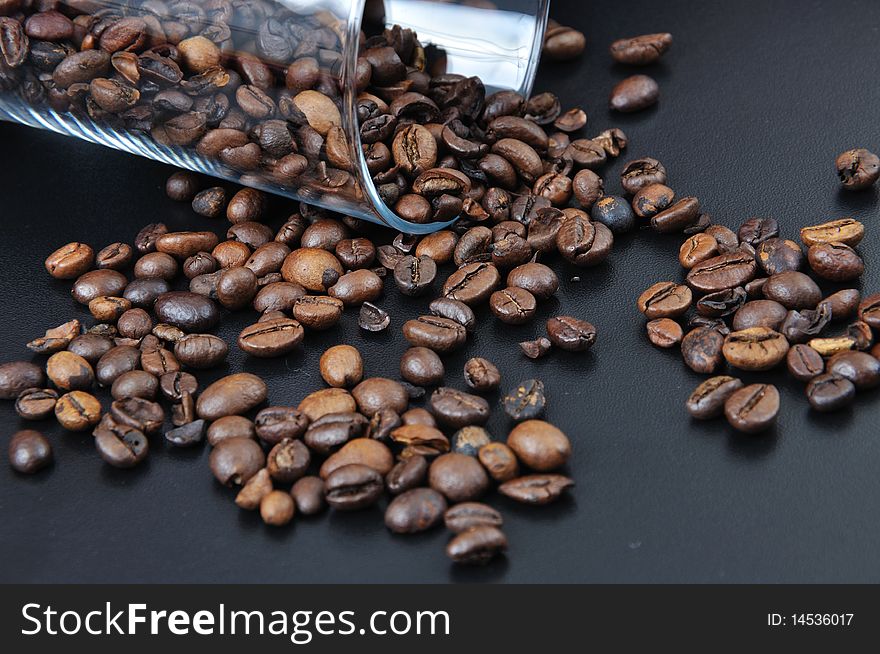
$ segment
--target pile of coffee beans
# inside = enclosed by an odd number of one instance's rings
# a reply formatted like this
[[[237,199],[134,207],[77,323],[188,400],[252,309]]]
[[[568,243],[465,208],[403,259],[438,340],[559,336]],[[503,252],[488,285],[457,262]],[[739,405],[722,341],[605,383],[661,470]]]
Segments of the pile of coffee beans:
[[[726,368],[757,373],[785,365],[793,378],[806,384],[805,393],[812,409],[822,412],[835,411],[851,404],[857,392],[880,386],[880,346],[874,344],[874,330],[880,327],[880,293],[863,298],[856,286],[866,267],[856,247],[865,235],[865,225],[849,217],[801,228],[799,242],[781,237],[778,222],[771,218],[750,218],[735,231],[717,224],[700,224],[680,247],[679,261],[686,272],[684,282],[662,281],[651,285],[638,298],[637,307],[648,319],[647,336],[658,348],[680,347],[684,363],[697,373],[713,375],[694,390],[685,404],[693,418],[708,419],[724,414],[732,427],[747,433],[761,432],[774,426],[780,407],[779,391],[771,384],[759,383],[745,385],[738,377],[722,373]],[[842,154],[840,159],[867,161],[860,150]],[[857,164],[842,181],[860,176]]]

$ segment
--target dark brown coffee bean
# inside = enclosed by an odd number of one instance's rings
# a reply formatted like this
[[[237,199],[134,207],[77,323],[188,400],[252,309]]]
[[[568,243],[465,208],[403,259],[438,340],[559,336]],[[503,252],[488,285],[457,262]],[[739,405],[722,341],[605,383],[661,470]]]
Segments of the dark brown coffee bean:
[[[113,383],[111,387],[111,396],[115,399],[121,399],[133,397],[141,398],[149,400],[155,400],[159,386],[159,381],[154,375],[142,370],[133,370],[125,373],[119,376]]]
[[[315,515],[323,511],[326,505],[324,497],[324,483],[319,477],[311,476],[306,476],[298,480],[291,489],[290,493],[295,503],[297,513],[301,515],[308,516]]]
[[[691,416],[698,419],[709,419],[717,417],[723,413],[725,402],[733,393],[743,387],[743,383],[738,379],[728,376],[714,376],[699,384],[686,401],[686,407]]]
[[[169,285],[167,281],[160,279],[142,279],[133,281],[126,286],[122,297],[131,302],[132,306],[148,310],[153,308],[155,301],[162,295],[169,291]]]
[[[705,295],[696,302],[696,310],[700,315],[712,318],[720,318],[734,313],[746,302],[747,296],[745,289],[741,287],[733,288]]]
[[[776,238],[771,238],[760,243],[756,250],[757,260],[764,272],[768,275],[772,275],[782,272],[798,270],[802,266],[803,260],[803,253],[799,245],[793,241]]]
[[[328,329],[338,323],[343,311],[343,302],[337,298],[326,296],[303,296],[295,301],[292,310],[294,318],[307,328],[318,330]]]
[[[480,425],[485,424],[489,417],[490,411],[488,403],[483,398],[467,393],[446,387],[440,387],[433,392],[429,400],[430,409],[440,423],[448,427],[457,428],[475,424]]]
[[[277,443],[268,454],[266,467],[272,479],[276,482],[285,484],[292,483],[302,477],[308,468],[311,458],[309,450],[302,441],[289,438],[285,438]]]
[[[488,505],[477,502],[464,502],[449,508],[443,516],[445,526],[454,533],[459,534],[474,528],[487,526],[498,528],[503,525],[503,518],[497,510]]]
[[[411,347],[405,351],[400,360],[400,374],[403,379],[418,386],[436,386],[442,383],[445,372],[443,362],[434,350],[424,347]]]
[[[308,418],[300,411],[292,407],[285,407],[275,406],[261,409],[254,419],[254,427],[256,434],[263,442],[271,444],[279,443],[286,438],[299,438],[304,434],[309,423]]]
[[[209,299],[192,292],[173,291],[162,294],[157,298],[153,308],[160,321],[175,326],[188,333],[200,333],[208,331],[216,325],[220,318],[220,312],[216,305]]]
[[[700,374],[713,374],[722,361],[722,349],[724,342],[724,337],[715,327],[698,327],[685,334],[681,344],[682,357],[687,366]]]
[[[880,157],[863,148],[858,148],[844,152],[838,156],[835,163],[839,179],[843,188],[849,190],[859,190],[867,188],[874,184],[880,176]]]
[[[78,277],[74,283],[71,292],[74,299],[81,304],[88,305],[90,301],[98,297],[117,297],[122,295],[128,283],[126,277],[117,271],[109,269],[103,269],[87,272]]]
[[[651,219],[651,225],[654,230],[661,233],[671,233],[684,231],[688,227],[694,224],[700,216],[700,203],[695,197],[686,197],[679,199],[666,209],[654,215]]]
[[[429,348],[439,353],[447,353],[459,348],[466,342],[466,329],[460,324],[452,320],[437,316],[421,316],[414,320],[407,321],[403,326],[403,335],[412,346]]]
[[[809,403],[814,410],[822,412],[829,412],[836,411],[849,405],[854,401],[856,393],[856,386],[849,380],[831,373],[822,374],[811,379],[808,383],[805,390]]]
[[[22,419],[29,420],[42,420],[52,415],[58,398],[58,393],[51,389],[30,388],[23,391],[16,400],[15,405],[16,412]]]
[[[604,192],[604,182],[600,176],[593,171],[585,168],[576,174],[571,183],[572,191],[577,201],[583,209],[587,210],[591,209],[595,202],[603,196]]]
[[[741,225],[738,231],[738,237],[742,243],[747,243],[757,248],[759,244],[777,237],[779,233],[779,226],[777,220],[770,218],[761,218],[755,217],[747,220]]]
[[[672,35],[668,33],[656,33],[643,35],[630,38],[620,39],[613,42],[610,47],[611,56],[616,62],[629,65],[647,65],[655,62],[668,50],[672,43]]]
[[[256,438],[254,425],[252,421],[242,416],[226,416],[211,423],[208,429],[207,434],[208,443],[213,447],[223,440],[234,438],[241,438],[252,439]]]
[[[752,300],[742,305],[734,315],[732,324],[735,331],[756,327],[765,327],[779,332],[788,312],[784,306],[774,300]]]
[[[518,421],[535,419],[543,414],[546,403],[543,383],[538,380],[532,379],[522,382],[502,399],[502,405],[506,413],[514,420]]]
[[[209,334],[189,334],[184,336],[175,343],[174,348],[175,356],[182,364],[195,369],[204,369],[216,367],[225,361],[229,348],[223,339]]]
[[[615,111],[626,113],[639,111],[654,105],[659,99],[659,86],[654,79],[645,75],[634,75],[620,82],[613,88],[609,101],[610,108]]]
[[[390,324],[390,315],[382,309],[366,301],[361,307],[359,311],[358,324],[360,328],[366,331],[375,332],[384,331]]]
[[[811,269],[822,278],[837,282],[849,281],[858,278],[863,274],[865,266],[863,260],[852,248],[845,244],[832,242],[814,245],[809,248],[807,258]]]
[[[156,434],[161,430],[165,416],[162,407],[157,403],[138,397],[128,397],[114,401],[111,406],[111,416],[117,424],[126,425],[148,435]]]
[[[424,255],[417,257],[408,254],[400,260],[394,270],[394,280],[401,293],[411,297],[422,295],[430,289],[437,274],[437,265],[430,257]]]
[[[217,443],[210,455],[210,468],[216,479],[222,484],[228,486],[241,486],[265,467],[266,458],[262,448],[251,438],[234,437],[225,439]]]
[[[367,508],[376,503],[382,494],[384,486],[381,475],[375,470],[365,465],[357,464],[348,464],[335,469],[324,481],[326,502],[333,508],[339,510],[359,510]]]
[[[768,299],[776,301],[789,309],[814,309],[821,300],[822,294],[818,286],[810,277],[803,273],[795,271],[788,271],[771,276],[763,288],[764,296]]]
[[[329,455],[341,448],[350,440],[363,437],[369,421],[359,413],[351,412],[344,413],[332,413],[326,414],[309,424],[304,436],[304,441],[308,447],[318,454]]]
[[[448,453],[440,456],[431,464],[429,471],[429,483],[432,489],[444,495],[449,501],[454,503],[475,500],[485,493],[489,486],[489,478],[481,464],[474,457],[455,453]]]
[[[827,296],[818,306],[825,305],[830,312],[833,320],[843,320],[852,317],[857,311],[861,298],[859,291],[855,289],[845,289]]]
[[[466,565],[486,565],[492,560],[506,551],[508,544],[506,536],[496,527],[486,525],[472,528],[457,535],[447,544],[446,555],[456,563]]]
[[[287,524],[292,520],[295,513],[295,504],[293,499],[288,493],[278,490],[273,490],[264,496],[260,501],[260,514],[262,519],[265,524],[273,526],[283,526]]]
[[[637,308],[647,317],[652,319],[659,318],[671,318],[684,314],[690,307],[692,300],[692,294],[689,287],[671,282],[658,282],[650,287],[640,295],[637,301]]]
[[[821,305],[815,310],[789,311],[786,316],[779,330],[790,343],[804,343],[821,334],[830,321],[831,317],[827,305]]]
[[[385,479],[385,484],[389,492],[393,495],[399,495],[414,488],[423,484],[427,477],[428,463],[425,457],[420,455],[414,455],[397,463],[387,475]]]
[[[99,269],[108,269],[121,270],[127,267],[133,259],[133,250],[130,245],[123,243],[114,243],[100,250],[95,257],[95,266]]]
[[[25,389],[40,387],[45,383],[46,379],[42,369],[33,363],[21,361],[13,361],[0,364],[0,399],[7,400],[15,400]]]
[[[725,402],[724,413],[731,426],[740,431],[747,433],[756,433],[767,430],[774,425],[779,411],[780,401],[779,394],[775,386],[768,384],[751,384],[740,389],[731,394]]]
[[[537,308],[537,302],[534,295],[524,289],[517,287],[509,287],[491,294],[489,303],[490,309],[495,316],[504,323],[517,325],[525,323],[532,319]]]
[[[452,261],[454,250],[457,244],[458,237],[453,231],[447,230],[442,230],[425,236],[418,244],[415,250],[415,257],[427,256],[434,260],[435,264],[442,265]]]
[[[8,450],[8,458],[11,466],[16,472],[24,474],[33,474],[51,464],[53,457],[51,443],[39,432],[29,429],[16,432],[9,441]]]
[[[389,409],[399,414],[406,410],[409,400],[406,391],[399,382],[386,378],[374,377],[366,379],[357,385],[352,391],[352,395],[357,403],[359,411],[370,419],[378,410]]]
[[[124,373],[138,369],[140,365],[141,352],[137,348],[125,345],[114,347],[101,356],[95,366],[96,378],[101,386],[111,386],[114,381]]]
[[[471,388],[479,392],[490,392],[497,389],[500,385],[501,381],[501,375],[499,370],[493,363],[486,359],[481,357],[475,357],[468,360],[464,367],[464,378],[467,385]]]
[[[304,337],[304,331],[301,325],[295,320],[283,318],[256,323],[245,328],[240,334],[237,341],[239,348],[249,355],[261,358],[267,358],[283,356],[293,351],[302,341]]]
[[[415,533],[427,530],[439,524],[447,508],[447,503],[443,496],[438,492],[429,488],[416,488],[404,492],[396,497],[389,505],[385,513],[385,526],[394,533]]]
[[[830,358],[827,364],[827,371],[832,374],[848,380],[853,383],[858,391],[871,389],[880,385],[880,362],[871,355],[865,352],[847,352],[836,354]]]
[[[218,218],[223,214],[227,204],[226,191],[222,187],[216,186],[204,190],[197,193],[192,200],[192,208],[195,213],[202,216],[210,218]],[[219,156],[219,150],[216,155]]]
[[[570,478],[557,474],[535,474],[513,479],[500,485],[498,489],[501,494],[520,503],[535,505],[544,505],[558,500],[566,491],[574,486],[574,482]]]
[[[553,296],[558,289],[559,283],[556,273],[546,265],[535,262],[531,262],[516,267],[509,272],[507,279],[508,286],[520,288],[530,292],[534,297],[540,300],[546,300]]]
[[[204,439],[206,428],[206,424],[204,420],[195,420],[170,430],[165,433],[165,439],[171,444],[177,447],[191,447],[201,443]]]
[[[806,382],[821,374],[825,371],[825,363],[820,354],[807,345],[801,344],[795,344],[789,351],[786,358],[788,371],[796,380]]]
[[[267,388],[264,381],[250,373],[238,373],[221,378],[212,384],[202,392],[197,403],[197,411],[200,418],[211,421],[229,415],[239,415],[245,413],[265,401],[267,396]]]
[[[753,279],[757,273],[757,266],[753,257],[743,252],[732,252],[703,261],[692,268],[687,276],[687,284],[693,289],[703,293],[711,293],[743,285]]]
[[[141,432],[130,426],[118,423],[108,416],[93,432],[95,445],[101,458],[111,466],[119,468],[131,468],[144,460],[148,454],[149,446],[147,437]]]
[[[559,316],[547,320],[546,327],[548,336],[553,345],[564,350],[574,352],[581,352],[589,350],[595,342],[597,334],[595,327],[589,322],[568,316]]]
[[[541,55],[552,61],[567,61],[578,57],[584,50],[586,46],[586,39],[583,33],[570,27],[556,24],[548,26],[545,36]]]

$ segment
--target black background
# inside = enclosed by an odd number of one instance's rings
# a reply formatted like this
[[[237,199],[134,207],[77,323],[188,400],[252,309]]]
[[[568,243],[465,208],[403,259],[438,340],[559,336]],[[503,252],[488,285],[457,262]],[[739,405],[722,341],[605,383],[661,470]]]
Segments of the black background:
[[[652,282],[681,275],[676,256],[681,237],[662,237],[644,229],[618,241],[609,265],[581,271],[556,265],[563,280],[557,299],[541,306],[540,318],[563,312],[591,320],[599,330],[598,344],[588,356],[552,355],[534,363],[521,356],[515,343],[538,334],[543,321],[512,329],[488,316],[466,349],[447,359],[447,384],[462,387],[461,367],[468,356],[483,355],[499,363],[507,387],[532,376],[544,379],[549,399],[547,416],[569,434],[575,445],[569,471],[578,483],[570,501],[536,510],[489,498],[503,510],[511,546],[508,558],[480,570],[454,569],[441,552],[448,536],[441,530],[414,537],[392,537],[382,525],[381,510],[297,521],[289,529],[270,529],[232,503],[233,494],[215,483],[207,468],[208,450],[174,451],[158,442],[145,466],[122,472],[101,464],[88,435],[75,435],[40,424],[54,443],[57,463],[31,479],[0,469],[0,578],[5,581],[204,582],[442,582],[446,581],[589,582],[880,581],[880,442],[877,395],[861,396],[853,409],[830,417],[811,414],[800,385],[777,373],[747,377],[778,382],[784,404],[776,431],[756,438],[735,434],[721,422],[690,422],[681,404],[700,377],[685,368],[675,352],[656,351],[646,341],[634,298]],[[581,104],[590,116],[586,136],[617,125],[630,135],[630,148],[605,174],[607,191],[617,192],[619,167],[628,159],[651,154],[664,162],[677,192],[697,196],[715,221],[734,227],[749,216],[774,216],[792,238],[800,226],[850,214],[866,223],[870,231],[860,248],[868,263],[863,290],[880,290],[877,223],[878,190],[842,195],[833,172],[834,156],[852,146],[880,150],[880,3],[864,0],[752,2],[553,2],[552,16],[587,32],[588,50],[577,63],[542,65],[535,90],[554,90],[567,106]],[[87,314],[68,296],[69,283],[52,281],[41,267],[46,254],[66,241],[85,240],[97,248],[117,240],[131,240],[141,225],[162,219],[172,228],[225,229],[164,198],[163,184],[171,168],[60,136],[0,124],[0,213],[0,361],[29,357],[23,344],[58,323]],[[316,366],[321,352],[336,341],[356,344],[364,353],[368,375],[396,376],[397,359],[405,346],[399,327],[428,301],[406,302],[391,288],[381,303],[393,314],[393,327],[384,335],[362,335],[351,311],[337,330],[308,339],[304,352],[263,364],[232,351],[228,369],[257,371],[269,379],[272,404],[293,404],[322,385]],[[674,32],[675,44],[662,63],[647,69],[661,84],[662,98],[656,109],[626,117],[611,115],[605,106],[611,85],[633,71],[612,64],[606,48],[614,38],[662,30]],[[2,440],[24,426],[6,402],[0,408]],[[221,333],[229,340],[254,317],[246,312],[225,321]],[[489,425],[496,438],[504,439],[508,425],[498,411]],[[275,225],[293,210],[293,204],[278,202],[272,213]]]

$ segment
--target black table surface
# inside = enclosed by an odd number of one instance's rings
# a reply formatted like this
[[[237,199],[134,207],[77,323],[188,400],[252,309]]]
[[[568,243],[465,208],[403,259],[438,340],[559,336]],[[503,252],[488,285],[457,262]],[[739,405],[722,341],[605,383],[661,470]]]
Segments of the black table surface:
[[[562,313],[588,318],[599,328],[598,344],[588,356],[551,355],[535,363],[522,357],[516,343],[539,334],[543,323],[507,328],[487,315],[466,349],[447,358],[447,384],[462,387],[461,368],[468,356],[483,355],[499,364],[507,387],[533,376],[544,380],[549,398],[547,417],[570,435],[575,449],[569,469],[577,484],[570,500],[537,510],[489,497],[505,514],[510,556],[483,569],[456,569],[442,554],[448,535],[441,529],[413,537],[394,537],[384,528],[380,508],[350,516],[332,513],[275,530],[233,505],[233,493],[217,484],[208,470],[208,447],[183,452],[157,444],[145,465],[130,471],[114,470],[99,461],[89,435],[75,435],[41,423],[56,449],[55,467],[27,479],[0,467],[0,581],[49,582],[880,582],[880,405],[877,393],[860,396],[852,409],[829,416],[810,412],[802,387],[779,372],[746,376],[779,384],[783,405],[777,429],[760,437],[738,435],[720,421],[701,423],[689,420],[682,403],[701,378],[684,367],[676,353],[650,347],[634,300],[651,282],[682,276],[676,257],[681,237],[661,237],[644,229],[618,240],[608,265],[582,271],[555,263],[563,281],[557,298],[540,306],[539,318]],[[860,248],[868,263],[862,290],[880,291],[880,236],[876,231],[879,190],[841,194],[832,166],[836,154],[853,146],[879,150],[880,3],[869,0],[708,2],[625,2],[554,2],[552,15],[587,32],[588,50],[578,62],[542,66],[535,89],[556,91],[566,106],[582,105],[589,115],[588,136],[611,126],[621,126],[631,138],[628,151],[605,172],[607,191],[619,191],[618,174],[624,160],[652,154],[664,162],[677,192],[697,196],[716,222],[734,227],[749,216],[773,216],[792,239],[800,226],[846,215],[865,221],[869,232]],[[88,315],[69,297],[69,283],[52,281],[41,267],[45,255],[67,241],[84,240],[98,247],[117,240],[130,241],[141,225],[162,219],[172,228],[225,229],[164,198],[166,166],[49,133],[0,124],[0,213],[0,361],[30,357],[23,344],[57,323]],[[254,371],[268,378],[272,404],[294,404],[321,385],[317,358],[332,343],[352,343],[364,352],[367,375],[397,377],[397,357],[406,348],[399,326],[423,310],[427,301],[405,301],[390,288],[381,303],[393,314],[393,327],[380,336],[360,333],[352,311],[337,329],[308,339],[304,350],[285,359],[257,362],[232,348],[228,371]],[[660,82],[663,98],[653,110],[630,116],[611,115],[605,104],[611,85],[633,71],[611,63],[606,47],[615,38],[665,30],[674,32],[675,45],[661,63],[646,70]],[[5,402],[0,407],[2,442],[25,425]],[[220,333],[231,340],[254,316],[246,311],[225,321]],[[488,427],[501,440],[510,426],[497,410]],[[276,225],[295,205],[278,201],[272,213]]]

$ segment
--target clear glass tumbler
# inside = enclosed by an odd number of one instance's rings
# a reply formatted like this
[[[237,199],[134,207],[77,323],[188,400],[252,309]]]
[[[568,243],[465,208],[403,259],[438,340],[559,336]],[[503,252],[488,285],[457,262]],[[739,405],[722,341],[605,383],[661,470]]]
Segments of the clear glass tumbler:
[[[424,90],[430,75],[479,76],[486,94],[507,89],[528,96],[534,79],[547,19],[549,0],[99,0],[0,0],[0,118],[54,131],[293,198],[410,233],[433,232],[451,221],[418,224],[402,219],[384,202],[366,157],[375,126],[366,126],[377,96],[363,94],[367,86],[389,105],[407,91]],[[398,65],[406,66],[406,79],[388,78],[388,61],[374,55],[378,46],[364,35],[380,33],[386,28],[384,43],[393,42]]]

